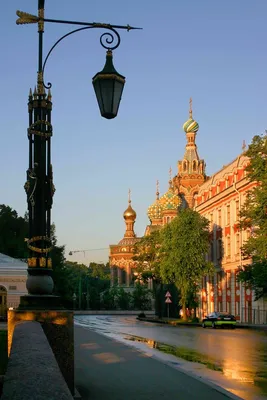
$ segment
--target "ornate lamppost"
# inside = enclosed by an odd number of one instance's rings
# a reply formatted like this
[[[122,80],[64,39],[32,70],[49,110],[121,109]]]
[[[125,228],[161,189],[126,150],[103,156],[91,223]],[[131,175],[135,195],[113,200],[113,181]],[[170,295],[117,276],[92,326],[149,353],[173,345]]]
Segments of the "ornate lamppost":
[[[93,84],[101,114],[104,118],[111,119],[117,116],[119,106],[125,81],[125,77],[120,74],[115,70],[112,59],[112,51],[120,45],[120,36],[117,30],[125,30],[140,29],[129,26],[112,25],[103,23],[94,23],[49,19],[44,17],[44,8],[45,0],[38,0],[38,17],[21,11],[17,11],[18,18],[16,22],[18,25],[27,24],[38,24],[39,43],[38,50],[38,65],[37,84],[34,91],[30,90],[28,103],[29,119],[28,137],[29,141],[29,164],[25,186],[27,197],[29,216],[29,238],[27,242],[29,251],[27,289],[29,295],[21,297],[20,309],[39,308],[55,309],[60,307],[59,298],[52,295],[54,285],[52,277],[52,264],[50,253],[52,249],[51,236],[51,210],[55,188],[53,182],[53,173],[51,159],[51,139],[53,131],[51,120],[52,103],[51,88],[51,83],[44,84],[44,74],[46,65],[50,55],[56,46],[67,37],[75,33],[85,30],[99,28],[107,30],[100,37],[100,43],[107,50],[105,67],[93,77]],[[80,27],[62,36],[52,47],[43,62],[43,42],[44,26],[46,22],[53,23],[79,25]]]

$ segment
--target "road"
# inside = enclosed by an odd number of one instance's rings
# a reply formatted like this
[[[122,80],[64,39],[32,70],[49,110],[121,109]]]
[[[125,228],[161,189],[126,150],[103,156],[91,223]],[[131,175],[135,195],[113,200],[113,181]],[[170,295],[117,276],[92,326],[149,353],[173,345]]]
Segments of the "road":
[[[247,400],[262,399],[267,397],[267,332],[241,329],[231,330],[218,330],[187,327],[177,327],[141,322],[134,317],[130,316],[123,317],[115,316],[76,316],[75,319],[78,324],[88,328],[93,331],[125,343],[132,335],[141,337],[155,341],[192,349],[209,356],[216,360],[222,365],[223,373],[211,371],[203,371],[199,372],[199,376],[205,377],[235,394]],[[142,351],[146,351],[146,345],[130,341],[129,345],[138,347]],[[166,361],[166,356],[157,350],[153,350],[153,354]],[[173,360],[173,356],[169,359]]]
[[[193,400],[229,400],[227,393],[223,393],[216,388],[208,386],[207,384],[152,358],[147,354],[131,347],[88,329],[75,325],[75,384],[83,400],[155,400],[170,399]]]

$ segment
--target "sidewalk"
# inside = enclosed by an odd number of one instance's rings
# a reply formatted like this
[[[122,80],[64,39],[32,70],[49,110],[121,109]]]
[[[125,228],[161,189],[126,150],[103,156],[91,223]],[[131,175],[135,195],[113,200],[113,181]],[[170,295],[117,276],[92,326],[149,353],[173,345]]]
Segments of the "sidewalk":
[[[201,327],[201,323],[181,322],[176,319],[168,318],[160,319],[156,317],[152,318],[151,317],[143,318],[138,318],[140,317],[136,318],[142,321],[149,322],[153,323],[166,324],[174,326],[180,326],[197,327]],[[238,323],[237,321],[236,327],[237,329],[241,328],[242,329],[248,329],[263,330],[267,330],[267,324],[258,325],[256,324],[252,324]]]
[[[225,400],[229,398],[237,399],[237,397],[215,386],[209,386],[201,381],[190,376],[182,372],[178,371],[159,361],[150,357],[144,353],[85,328],[75,325],[75,376],[76,386],[83,400],[159,400],[163,399],[210,400]]]

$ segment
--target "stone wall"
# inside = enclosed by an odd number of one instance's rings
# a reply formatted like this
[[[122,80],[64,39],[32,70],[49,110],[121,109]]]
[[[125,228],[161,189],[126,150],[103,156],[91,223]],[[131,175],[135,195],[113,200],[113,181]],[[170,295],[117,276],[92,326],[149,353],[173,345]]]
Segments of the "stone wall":
[[[73,398],[60,370],[55,357],[40,323],[32,321],[22,321],[16,325],[14,330],[11,349],[8,364],[7,371],[4,380],[3,392],[1,400],[48,400],[72,400]]]

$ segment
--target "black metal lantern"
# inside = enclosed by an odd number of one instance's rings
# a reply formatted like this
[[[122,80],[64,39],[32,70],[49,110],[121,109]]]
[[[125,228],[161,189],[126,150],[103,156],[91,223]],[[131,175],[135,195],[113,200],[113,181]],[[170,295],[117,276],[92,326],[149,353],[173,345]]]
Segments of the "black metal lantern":
[[[121,75],[115,70],[112,59],[113,58],[111,50],[108,50],[106,56],[106,63],[102,71],[96,74],[93,78],[93,84],[94,88],[101,114],[104,118],[111,119],[115,118],[117,115],[120,102],[125,82],[125,77]]]

